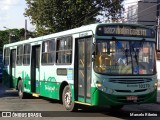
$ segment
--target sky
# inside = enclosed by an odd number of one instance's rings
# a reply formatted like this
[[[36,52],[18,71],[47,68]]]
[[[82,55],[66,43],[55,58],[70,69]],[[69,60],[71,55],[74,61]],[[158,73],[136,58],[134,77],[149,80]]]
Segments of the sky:
[[[25,8],[27,8],[25,0],[0,0],[0,30],[11,29],[16,28],[21,29],[19,28],[24,28],[25,26],[25,19],[27,19],[27,28],[29,31],[33,31],[35,27],[34,26],[30,24],[30,21],[28,17],[24,17]],[[124,4],[126,4],[125,7],[127,8],[128,5],[131,5],[136,3],[134,2],[139,0],[124,0]],[[128,4],[129,3],[131,4]],[[7,28],[4,28],[5,27]]]
[[[34,29],[34,26],[30,24],[29,18],[25,17],[24,16],[25,8],[27,8],[25,0],[0,0],[0,30],[10,29],[15,28],[24,28],[25,26],[25,19],[27,19],[27,29],[31,31]],[[4,28],[5,27],[7,28]]]

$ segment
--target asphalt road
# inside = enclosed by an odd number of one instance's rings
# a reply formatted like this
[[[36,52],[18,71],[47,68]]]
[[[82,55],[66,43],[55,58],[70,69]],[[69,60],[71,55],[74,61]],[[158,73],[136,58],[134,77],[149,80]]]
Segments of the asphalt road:
[[[74,119],[79,120],[85,119],[90,120],[103,120],[110,119],[108,120],[127,119],[155,119],[160,119],[160,102],[156,104],[133,105],[127,105],[122,108],[122,110],[118,111],[110,111],[109,109],[105,108],[101,108],[89,107],[81,106],[82,109],[79,109],[78,112],[68,112],[64,111],[63,105],[58,101],[45,98],[40,98],[20,99],[19,100],[18,95],[16,90],[8,89],[0,85],[0,108],[1,114],[0,116],[2,116],[2,112],[11,112],[13,118],[4,118],[7,119],[21,119],[16,117],[16,115],[20,114],[20,117],[28,117],[28,114],[30,118],[24,118],[27,119],[32,120],[34,115],[39,117],[37,119],[47,119],[70,120]],[[160,93],[159,91],[157,100],[159,101],[160,99]],[[35,113],[32,116],[31,114]],[[0,117],[1,120],[3,118],[1,117]]]

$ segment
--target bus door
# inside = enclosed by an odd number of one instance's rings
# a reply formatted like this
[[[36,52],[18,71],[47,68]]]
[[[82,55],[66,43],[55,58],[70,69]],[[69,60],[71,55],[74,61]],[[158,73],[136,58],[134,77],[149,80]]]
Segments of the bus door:
[[[32,50],[31,61],[31,91],[34,93],[39,93],[39,85],[40,87],[39,83],[40,73],[40,68],[39,70],[40,66],[40,45],[35,45],[37,46],[32,46]]]
[[[91,95],[90,97],[91,85],[91,78],[92,80],[91,76],[92,72],[91,73],[92,67],[92,37],[87,37],[89,38],[82,38],[77,40],[76,47],[76,51],[75,53],[76,57],[75,55],[76,61],[75,66],[76,70],[75,79],[75,88],[77,88],[77,95],[74,96],[77,97],[78,97],[78,101],[86,103],[90,103],[91,102],[90,99]]]
[[[15,89],[16,86],[16,84],[15,77],[16,79],[15,74],[15,69],[16,71],[15,66],[16,62],[15,64],[16,60],[16,49],[12,49],[11,51],[10,58],[10,71],[9,69],[10,73],[10,87],[14,87]]]

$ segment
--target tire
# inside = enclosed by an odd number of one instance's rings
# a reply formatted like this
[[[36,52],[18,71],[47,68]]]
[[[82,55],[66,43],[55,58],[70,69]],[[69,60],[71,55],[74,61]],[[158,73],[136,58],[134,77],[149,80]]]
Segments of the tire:
[[[20,99],[22,99],[26,98],[27,95],[25,95],[27,94],[23,92],[23,87],[21,79],[18,83],[18,94]]]
[[[72,96],[69,85],[65,86],[65,87],[63,91],[62,98],[63,105],[67,111],[76,111],[77,110],[77,106],[72,100]]]

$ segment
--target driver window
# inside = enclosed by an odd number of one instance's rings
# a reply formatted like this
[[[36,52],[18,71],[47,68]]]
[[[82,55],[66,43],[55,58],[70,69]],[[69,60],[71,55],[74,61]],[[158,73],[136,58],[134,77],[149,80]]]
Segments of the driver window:
[[[112,63],[115,63],[114,54],[115,56],[115,41],[109,41],[105,42],[101,42],[97,43],[97,48],[96,46],[97,50],[96,60],[95,64],[96,62],[96,67],[97,67],[99,72],[102,72],[106,70],[106,68],[109,68],[106,66],[110,66],[114,64]]]

